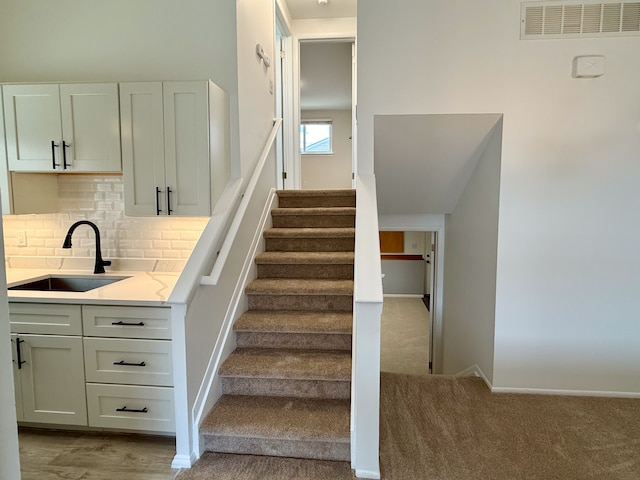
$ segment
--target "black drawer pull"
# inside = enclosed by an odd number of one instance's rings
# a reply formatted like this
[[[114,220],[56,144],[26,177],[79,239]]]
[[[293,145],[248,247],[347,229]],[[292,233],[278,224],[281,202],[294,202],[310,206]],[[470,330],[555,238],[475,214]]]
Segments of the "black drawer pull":
[[[145,326],[145,323],[143,322],[133,323],[129,323],[121,321],[117,321],[119,322],[112,322],[112,325],[121,326]]]
[[[145,407],[142,409],[130,409],[125,406],[124,407],[115,409],[118,412],[122,412],[141,413],[148,413],[148,411],[147,407]]]
[[[146,365],[146,363],[144,361],[139,363],[134,363],[126,362],[123,360],[122,360],[118,362],[113,362],[113,365],[130,366],[134,366],[145,367]]]

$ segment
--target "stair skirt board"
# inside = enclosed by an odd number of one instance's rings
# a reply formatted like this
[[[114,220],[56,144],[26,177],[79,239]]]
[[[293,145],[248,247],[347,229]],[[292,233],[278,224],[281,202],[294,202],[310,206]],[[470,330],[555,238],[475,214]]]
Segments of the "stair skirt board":
[[[258,241],[246,262],[256,264],[255,271],[245,264],[242,281],[248,310],[238,317],[233,328],[230,319],[235,317],[242,292],[234,292],[234,314],[225,319],[223,347],[212,365],[212,382],[216,381],[217,402],[200,425],[201,447],[214,452],[307,458],[340,461],[351,461],[351,361],[353,310],[353,263],[355,240],[355,191],[277,191],[279,206],[269,211],[273,227],[266,230],[267,220],[261,220],[265,251],[257,255]],[[228,355],[222,355],[232,343],[237,348]],[[258,278],[248,282],[251,270]],[[231,327],[236,337],[230,335]]]
[[[234,322],[237,318],[240,303],[244,296],[245,287],[250,281],[249,276],[263,236],[268,226],[270,218],[270,210],[279,203],[275,188],[271,189],[265,203],[265,209],[256,229],[256,234],[245,260],[240,277],[232,295],[230,303],[220,330],[221,334],[218,338],[211,355],[194,403],[193,411],[195,413],[193,422],[196,426],[200,425],[207,414],[222,395],[221,381],[217,374],[219,368],[222,363],[231,352],[234,346],[230,342],[230,336]],[[202,454],[204,451],[198,427],[194,429],[193,442],[194,450]]]

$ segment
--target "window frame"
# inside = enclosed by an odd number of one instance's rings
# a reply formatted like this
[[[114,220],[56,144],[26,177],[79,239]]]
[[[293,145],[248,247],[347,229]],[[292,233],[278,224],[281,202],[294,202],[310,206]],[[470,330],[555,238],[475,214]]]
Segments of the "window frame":
[[[333,121],[329,118],[325,119],[304,119],[300,121],[300,142],[299,151],[301,155],[334,155],[333,146]],[[329,151],[308,151],[304,149],[305,141],[306,129],[304,128],[308,125],[324,125],[329,126]]]

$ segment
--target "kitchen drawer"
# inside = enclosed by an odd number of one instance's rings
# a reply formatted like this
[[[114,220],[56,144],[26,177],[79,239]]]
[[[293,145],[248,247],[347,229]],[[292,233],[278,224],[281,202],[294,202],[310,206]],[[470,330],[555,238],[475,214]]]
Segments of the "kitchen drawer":
[[[27,303],[19,303],[13,302],[9,304],[9,312],[11,332],[16,333],[50,334],[59,335],[82,335],[82,326],[81,307],[77,305],[55,304]]]
[[[171,339],[170,308],[156,307],[98,306],[94,305],[83,305],[82,313],[85,336],[162,339]]]
[[[170,433],[175,433],[173,388],[167,387],[160,387],[109,385],[89,383],[86,386],[89,423],[90,427],[114,428],[119,429],[152,431]]]
[[[165,386],[172,386],[172,365],[171,342],[164,340],[139,340],[107,338],[84,338],[85,375],[88,382]]]

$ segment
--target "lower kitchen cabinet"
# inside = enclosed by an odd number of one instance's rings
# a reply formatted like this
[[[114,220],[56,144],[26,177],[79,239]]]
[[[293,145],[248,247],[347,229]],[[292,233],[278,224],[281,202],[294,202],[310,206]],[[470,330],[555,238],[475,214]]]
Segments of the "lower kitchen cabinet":
[[[36,423],[51,423],[65,425],[87,425],[87,412],[85,398],[85,384],[82,337],[49,335],[12,334],[11,339],[13,350],[14,374],[18,420]]]
[[[169,308],[153,307],[47,304],[13,302],[9,304],[17,415],[18,421],[43,424],[78,425],[93,427],[168,433],[174,432],[173,371]]]
[[[96,427],[164,432],[175,432],[174,415],[173,388],[159,387],[97,384],[88,383],[86,387],[89,416],[89,426]]]

